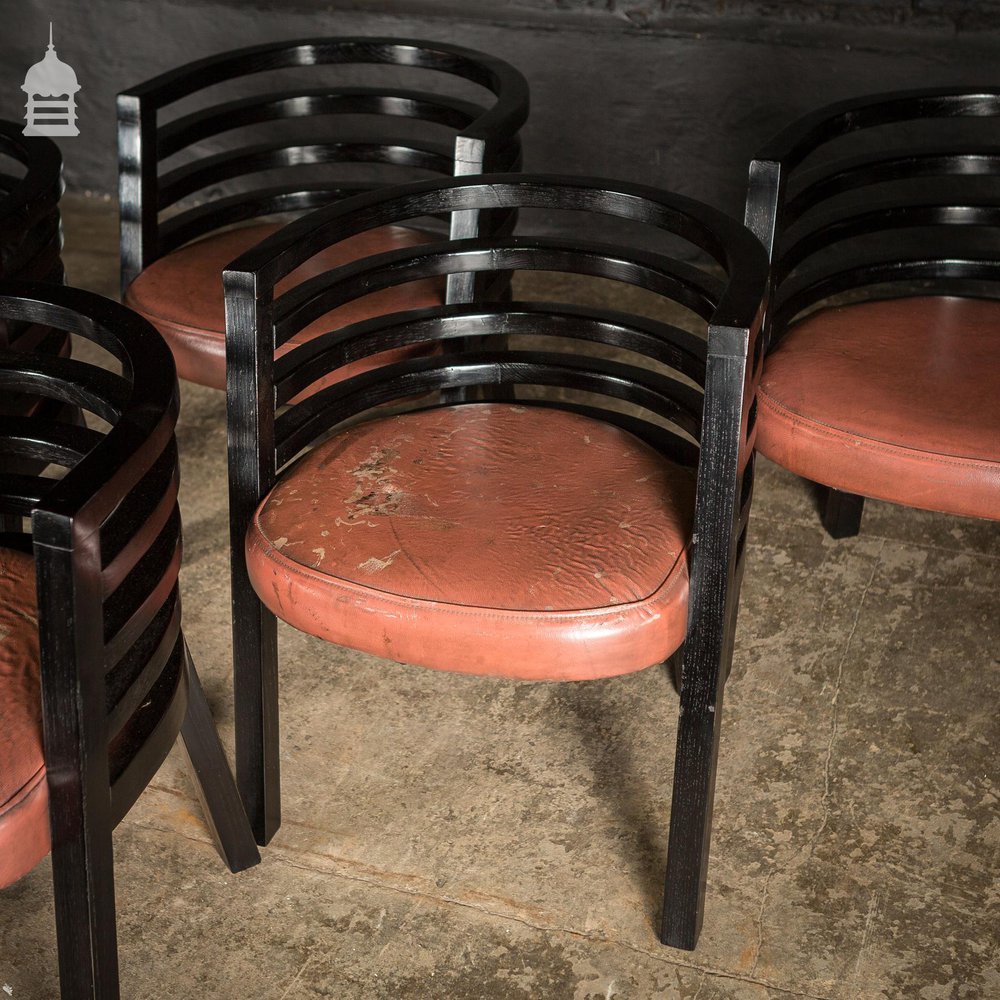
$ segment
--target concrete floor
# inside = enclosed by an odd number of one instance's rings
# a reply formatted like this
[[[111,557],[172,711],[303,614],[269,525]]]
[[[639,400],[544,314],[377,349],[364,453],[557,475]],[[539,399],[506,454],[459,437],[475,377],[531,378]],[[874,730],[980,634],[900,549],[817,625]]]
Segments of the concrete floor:
[[[690,954],[661,947],[655,937],[664,862],[677,703],[669,681],[658,668],[606,682],[556,686],[473,679],[419,670],[345,651],[281,627],[284,824],[257,869],[232,877],[210,844],[181,756],[176,750],[115,835],[123,996],[270,1000],[412,998],[561,1000],[871,998],[954,1000],[1000,996],[997,780],[998,609],[1000,533],[997,526],[869,502],[860,538],[834,542],[821,531],[807,485],[761,461],[734,668],[727,691],[706,918],[699,949]],[[228,596],[224,402],[219,394],[185,384],[180,429],[186,550],[183,580],[186,631],[227,746],[232,746]],[[44,863],[0,897],[0,999],[47,1000],[57,995],[49,865]],[[110,203],[66,197],[67,268],[74,284],[117,294],[116,216]]]

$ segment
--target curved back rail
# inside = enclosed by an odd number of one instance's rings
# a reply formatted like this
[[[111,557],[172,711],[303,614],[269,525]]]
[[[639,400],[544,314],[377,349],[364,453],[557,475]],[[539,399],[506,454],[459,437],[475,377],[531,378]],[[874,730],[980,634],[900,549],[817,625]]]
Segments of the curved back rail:
[[[199,60],[155,78],[118,96],[119,176],[120,180],[122,291],[152,260],[219,227],[277,213],[310,210],[379,184],[339,178],[305,181],[296,175],[296,166],[313,164],[367,163],[454,175],[517,167],[521,158],[518,131],[528,112],[527,82],[512,66],[490,56],[444,43],[385,38],[344,38],[279,42],[250,47]],[[226,100],[161,123],[158,112],[204,88],[262,72],[278,70],[318,72],[320,67],[353,65],[417,68],[469,81],[491,92],[495,101],[487,106],[435,92],[388,86],[292,86],[259,95]],[[300,131],[242,145],[166,168],[162,162],[204,141],[249,126],[267,132],[267,124],[304,118]],[[191,196],[234,179],[280,169],[281,182],[209,200],[164,219],[159,214]],[[377,138],[352,136],[340,126],[318,124],[316,116],[358,116],[379,116],[386,134]],[[392,134],[393,121],[415,119],[454,130],[453,144]],[[476,218],[452,218],[453,236],[475,231]]]
[[[1000,279],[995,246],[990,253],[988,233],[1000,223],[1000,144],[996,140],[996,118],[1000,116],[1000,88],[952,88],[888,93],[834,104],[801,119],[774,138],[751,163],[745,222],[764,244],[771,257],[774,289],[772,335],[776,342],[794,318],[829,297],[857,289],[894,284],[912,288],[922,281],[957,289]],[[978,131],[945,144],[939,136],[942,121],[963,118],[968,131]],[[844,141],[856,133],[867,143],[865,150],[844,152]],[[893,136],[893,125],[909,129],[902,140]]]

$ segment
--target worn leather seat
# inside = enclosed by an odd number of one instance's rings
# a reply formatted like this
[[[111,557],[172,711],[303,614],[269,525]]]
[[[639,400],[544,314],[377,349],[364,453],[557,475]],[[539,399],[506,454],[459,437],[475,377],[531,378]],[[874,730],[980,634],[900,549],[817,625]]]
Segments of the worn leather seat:
[[[330,641],[396,660],[462,672],[538,680],[583,679],[629,673],[665,659],[682,644],[686,627],[688,577],[687,558],[694,498],[694,475],[614,425],[557,409],[503,404],[468,404],[388,417],[352,427],[316,447],[278,483],[258,509],[247,536],[248,568],[262,603],[297,628]]]
[[[757,448],[765,455],[800,476],[856,494],[952,514],[1000,519],[1000,302],[962,297],[927,296],[864,303],[820,310],[795,325],[768,357],[758,393]]]
[[[31,556],[14,550],[0,548],[0,887],[9,885],[31,870],[49,851],[48,793],[43,752],[34,564]]]
[[[245,251],[280,229],[278,224],[256,224],[211,235],[159,258],[140,273],[126,291],[124,303],[154,323],[172,349],[180,378],[214,388],[225,389],[225,314],[222,280],[223,269]],[[444,300],[445,281],[436,279],[402,285],[365,296],[321,317],[297,334],[277,354],[324,332],[381,314],[441,304]],[[418,245],[432,239],[428,234],[400,226],[387,226],[353,237],[325,250],[304,263],[277,286],[277,294],[334,267],[371,254]],[[381,353],[338,369],[337,378],[346,378],[372,367],[429,353],[430,348],[420,345]]]

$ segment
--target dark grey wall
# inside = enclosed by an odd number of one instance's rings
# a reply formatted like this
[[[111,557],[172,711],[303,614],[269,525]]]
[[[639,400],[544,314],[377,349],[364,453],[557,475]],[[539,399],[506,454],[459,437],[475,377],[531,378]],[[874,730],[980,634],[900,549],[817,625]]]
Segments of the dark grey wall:
[[[0,117],[21,119],[24,95],[19,89],[28,66],[43,56],[51,18],[59,56],[75,68],[83,88],[79,96],[80,138],[61,139],[69,187],[111,193],[115,188],[114,95],[119,90],[167,68],[210,53],[271,39],[330,34],[395,34],[444,40],[492,52],[520,67],[531,83],[533,111],[525,132],[526,168],[610,175],[675,188],[740,214],[746,160],[760,141],[805,110],[831,100],[886,89],[942,84],[997,82],[1000,77],[1000,2],[946,2],[942,0],[828,0],[822,3],[733,0],[353,0],[260,0],[256,3],[217,0],[1,0],[0,13]]]

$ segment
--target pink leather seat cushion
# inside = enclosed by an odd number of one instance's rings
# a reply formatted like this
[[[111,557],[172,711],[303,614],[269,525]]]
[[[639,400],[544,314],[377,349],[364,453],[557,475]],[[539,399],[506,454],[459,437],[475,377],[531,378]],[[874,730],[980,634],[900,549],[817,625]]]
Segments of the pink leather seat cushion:
[[[766,361],[759,392],[757,448],[780,465],[811,480],[856,494],[946,513],[1000,519],[1000,303],[981,299],[953,297],[915,297],[823,309],[794,326]]]
[[[10,884],[32,869],[49,851],[48,793],[43,753],[34,565],[31,556],[0,547],[0,887]]]
[[[222,272],[235,258],[281,228],[276,224],[258,224],[214,234],[180,248],[150,264],[128,287],[123,301],[153,323],[171,346],[181,379],[225,390],[225,317]],[[318,335],[364,319],[403,310],[438,305],[444,301],[444,279],[433,279],[403,285],[367,295],[326,314],[298,333],[277,354]],[[377,253],[419,245],[433,238],[427,234],[402,227],[388,226],[354,236],[313,257],[277,285],[277,294],[336,266]],[[419,345],[381,353],[346,366],[335,373],[341,380],[379,365],[429,353],[432,348]]]
[[[305,632],[369,653],[437,669],[538,680],[586,679],[631,672],[664,660],[682,643],[686,629],[687,558],[694,494],[694,476],[614,425],[556,409],[502,404],[466,404],[379,419],[350,428],[316,447],[286,474],[260,506],[246,537],[250,576],[262,601],[277,615]]]

